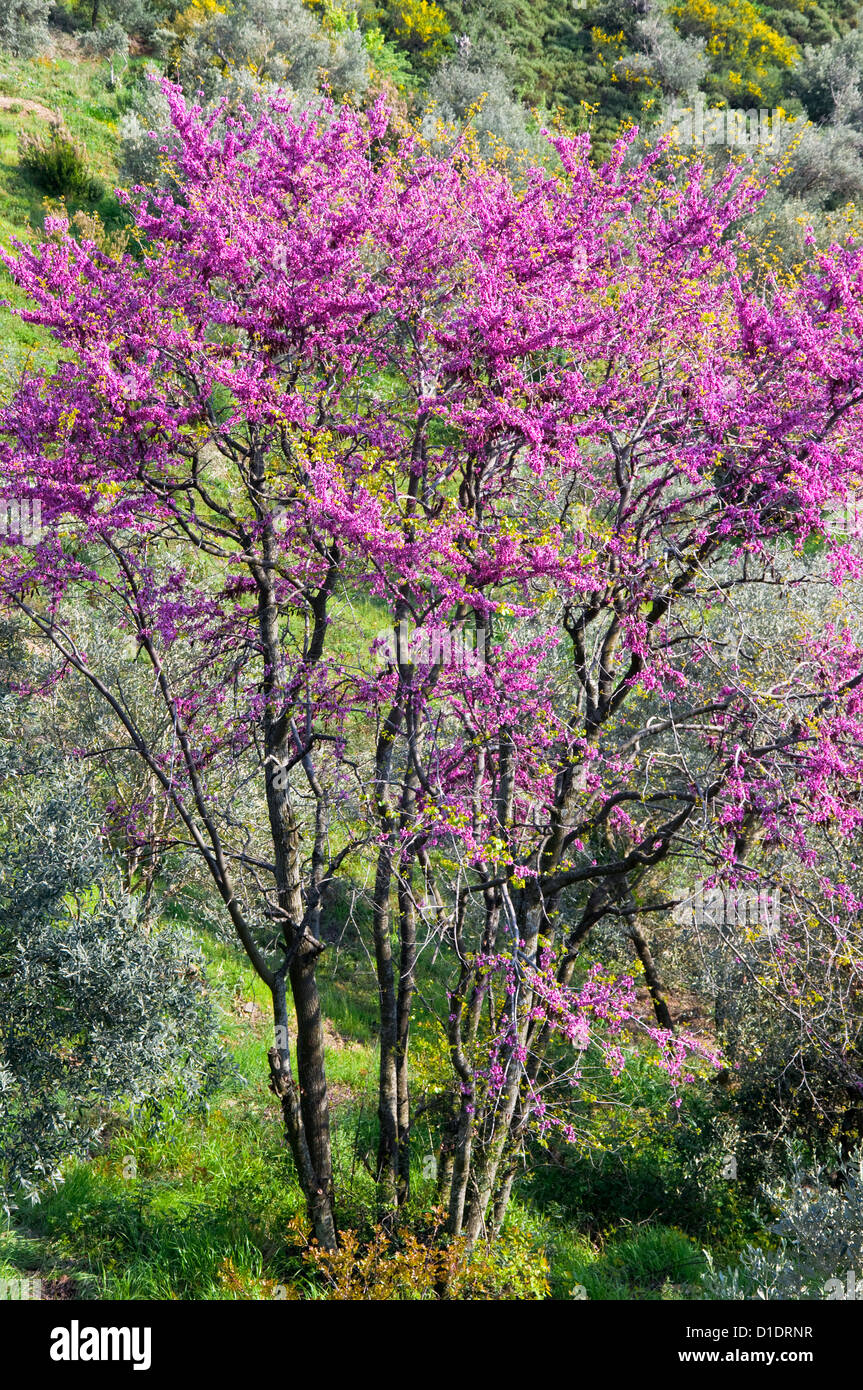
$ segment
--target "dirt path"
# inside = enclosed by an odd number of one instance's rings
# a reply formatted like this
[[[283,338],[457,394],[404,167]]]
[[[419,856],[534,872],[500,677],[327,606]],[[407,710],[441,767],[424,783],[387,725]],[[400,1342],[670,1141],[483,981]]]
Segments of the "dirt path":
[[[56,114],[40,103],[31,99],[0,96],[0,110],[7,110],[14,107],[18,110],[31,112],[47,120],[53,120]]]

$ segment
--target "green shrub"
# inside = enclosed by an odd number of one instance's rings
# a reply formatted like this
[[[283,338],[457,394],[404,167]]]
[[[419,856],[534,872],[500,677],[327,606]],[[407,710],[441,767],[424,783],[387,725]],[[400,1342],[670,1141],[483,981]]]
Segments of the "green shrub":
[[[149,1106],[156,1121],[166,1101],[173,1111],[182,1100],[194,1114],[231,1071],[230,1059],[219,1040],[201,956],[186,933],[140,920],[138,899],[126,891],[119,866],[105,854],[99,813],[79,788],[79,768],[47,753],[36,755],[0,742],[0,1177],[0,1210],[10,1211],[37,1198],[61,1178],[68,1159],[89,1157],[129,1105]],[[15,696],[9,696],[0,715],[14,707]]]
[[[702,1282],[708,1297],[716,1299],[767,1300],[854,1299],[854,1286],[863,1263],[863,1149],[859,1149],[836,1175],[817,1164],[805,1163],[800,1153],[791,1149],[788,1180],[764,1188],[764,1196],[777,1217],[770,1226],[771,1245],[749,1244],[736,1264],[728,1269],[717,1268],[709,1258],[709,1272]]]
[[[86,146],[72,133],[58,113],[50,122],[48,134],[24,134],[19,137],[19,161],[31,178],[49,193],[56,196],[74,195],[96,199],[101,193],[101,185],[89,172]]]
[[[47,19],[51,7],[48,0],[0,0],[0,51],[13,54],[22,58],[30,58],[43,51],[48,41]]]

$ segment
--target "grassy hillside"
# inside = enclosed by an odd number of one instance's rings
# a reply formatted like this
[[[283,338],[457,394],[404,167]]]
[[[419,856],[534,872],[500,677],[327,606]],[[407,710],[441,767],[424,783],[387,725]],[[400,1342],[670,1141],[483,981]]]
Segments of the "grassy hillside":
[[[104,63],[86,58],[59,35],[54,44],[56,56],[22,60],[0,53],[0,244],[7,248],[14,238],[26,240],[41,237],[46,215],[64,210],[73,218],[76,213],[97,214],[107,229],[119,227],[125,219],[114,195],[117,173],[117,123],[124,98],[106,90]],[[97,197],[52,197],[21,167],[18,140],[25,134],[45,134],[52,115],[59,113],[72,133],[85,144],[93,180],[102,186]],[[4,312],[0,369],[0,379],[46,352],[52,358],[51,346],[40,330]],[[0,267],[0,294],[16,306],[22,302],[6,271]]]

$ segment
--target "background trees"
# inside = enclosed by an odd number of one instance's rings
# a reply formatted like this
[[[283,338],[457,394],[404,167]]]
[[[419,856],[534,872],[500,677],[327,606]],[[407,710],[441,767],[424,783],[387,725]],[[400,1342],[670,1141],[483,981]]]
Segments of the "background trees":
[[[47,40],[47,19],[50,7],[46,0],[5,0],[0,13],[0,43],[5,50],[21,57],[28,57],[40,50]]]

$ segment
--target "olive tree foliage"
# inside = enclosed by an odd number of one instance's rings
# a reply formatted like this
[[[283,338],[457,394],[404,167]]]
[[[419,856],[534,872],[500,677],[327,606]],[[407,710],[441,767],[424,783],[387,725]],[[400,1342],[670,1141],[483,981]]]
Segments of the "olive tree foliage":
[[[793,268],[809,259],[810,232],[821,249],[842,235],[841,220],[834,215],[863,196],[863,34],[854,30],[821,46],[807,46],[796,70],[788,73],[783,99],[793,110],[798,100],[804,109],[795,115],[784,110],[778,122],[774,109],[769,136],[744,149],[720,139],[689,143],[682,149],[694,163],[705,159],[719,174],[730,161],[750,161],[765,196],[747,228],[766,265]],[[708,108],[716,104],[702,95],[708,64],[701,40],[681,39],[658,0],[643,0],[637,8],[628,0],[613,0],[604,22],[609,25],[615,14],[628,15],[631,48],[614,69],[618,78],[636,77],[660,84],[671,105],[686,105],[686,98],[695,99],[699,91]],[[632,157],[644,157],[667,127],[664,123],[648,133],[632,152]]]
[[[847,34],[823,46],[805,48],[801,62],[790,78],[791,88],[800,98],[810,119],[818,124],[831,119],[859,124],[863,118],[863,93],[861,89],[861,74],[863,70],[863,32],[852,30]]]
[[[41,661],[25,644],[18,624],[0,623],[0,714],[0,745],[11,745],[23,739],[30,748],[48,747],[59,763],[76,767],[78,780],[86,786],[88,803],[99,826],[103,845],[119,871],[124,888],[135,895],[138,919],[147,924],[165,910],[165,906],[190,889],[195,899],[195,917],[204,916],[184,845],[177,842],[176,825],[163,804],[153,799],[153,780],[130,750],[118,744],[102,705],[87,690],[73,691],[58,665]],[[86,635],[86,648],[121,676],[126,704],[141,716],[148,694],[146,677],[130,646],[111,625],[100,624],[90,609],[76,615],[80,627]],[[151,719],[147,734],[165,757],[170,757],[172,732]],[[131,804],[138,807],[134,827],[120,809]],[[36,698],[32,691],[51,691],[50,700]],[[91,750],[88,760],[82,761],[81,747]]]
[[[516,63],[511,43],[513,11],[507,0],[479,0],[467,6],[449,7],[450,19],[459,49],[459,37],[468,39],[474,53],[481,53],[488,67],[500,70],[508,81],[511,90],[515,90]]]
[[[182,28],[163,29],[157,32],[171,76],[190,91],[202,90],[208,100],[221,94],[224,77],[245,69],[254,73],[257,80],[309,96],[322,82],[338,96],[365,91],[369,76],[368,57],[359,28],[346,28],[339,32],[326,32],[300,0],[241,0],[225,9],[209,8],[201,22]]]
[[[709,1255],[710,1270],[704,1281],[707,1297],[719,1299],[752,1300],[853,1299],[863,1263],[863,1150],[859,1150],[840,1176],[840,1182],[823,1166],[808,1167],[797,1153],[791,1153],[787,1180],[765,1188],[764,1195],[772,1210],[779,1213],[769,1228],[776,1241],[771,1249],[748,1245],[736,1266],[726,1270],[716,1269]]]
[[[842,881],[852,893],[863,892],[857,845],[838,847],[827,828],[814,832],[812,856],[801,864],[791,845],[762,834],[754,817],[743,828],[736,849],[747,879],[735,889],[712,875],[721,828],[708,816],[695,816],[662,865],[647,865],[632,879],[631,892],[592,934],[594,948],[619,965],[639,961],[661,1027],[681,1027],[694,992],[717,1040],[729,1085],[717,1089],[715,1098],[733,1151],[748,1182],[767,1179],[782,1168],[789,1136],[812,1145],[828,1140],[846,1153],[863,1141],[863,1011],[851,958],[860,947],[860,921],[853,925],[846,950],[836,950],[831,919],[838,900],[824,889],[826,880]],[[711,673],[705,694],[717,702],[730,686],[782,693],[796,631],[805,626],[816,632],[842,622],[860,640],[860,585],[849,580],[839,600],[827,581],[823,546],[795,558],[783,583],[775,576],[745,591],[735,585],[731,569],[718,568],[715,591],[735,594],[727,608],[703,612],[688,598],[676,599],[677,619],[690,629],[700,623],[711,643]],[[653,738],[644,776],[652,764],[668,769],[681,754],[662,693],[643,695],[637,720],[641,729],[668,727]],[[702,789],[711,778],[707,741],[690,749],[685,766],[689,784]],[[794,920],[807,923],[805,952],[793,954],[786,929]],[[610,856],[625,847],[618,834],[604,833],[594,849]],[[563,895],[561,913],[574,919],[579,913],[578,895]],[[563,663],[557,669],[556,684],[565,695],[572,677]],[[530,622],[549,628],[554,613],[544,609]],[[843,525],[854,521],[850,513],[835,520]]]
[[[671,94],[682,94],[695,91],[704,79],[708,71],[709,64],[703,39],[681,36],[675,29],[664,7],[656,0],[648,0],[648,3],[627,7],[638,13],[633,25],[634,50],[623,57],[615,67],[617,77],[628,76],[649,80],[660,85],[664,92]]]
[[[106,7],[109,16],[118,22],[129,35],[135,35],[147,42],[151,41],[159,22],[159,4],[150,4],[150,0],[111,0]]]
[[[176,153],[177,143],[170,126],[167,100],[158,83],[158,71],[154,64],[148,64],[141,83],[135,89],[130,106],[119,121],[120,146],[119,165],[119,179],[126,186],[163,186],[168,183],[172,156]]]
[[[80,36],[81,46],[87,54],[105,58],[118,57],[127,57],[129,52],[129,40],[127,32],[121,23],[115,19],[103,27],[87,31]]]
[[[4,740],[0,745],[0,844],[0,1201],[7,1212],[26,1201],[35,1202],[43,1189],[61,1178],[65,1160],[89,1155],[101,1137],[111,1109],[179,1093],[188,1102],[201,1102],[231,1065],[219,1045],[200,955],[187,938],[173,929],[155,929],[139,921],[137,897],[126,892],[117,866],[105,855],[98,814],[81,789],[81,768],[48,752],[31,753]],[[14,715],[15,697],[4,696],[2,715]]]
[[[51,7],[51,0],[0,0],[0,51],[24,58],[32,57],[42,51],[48,40],[47,20]]]
[[[491,156],[502,147],[514,154],[529,152],[535,159],[547,151],[547,144],[532,125],[526,108],[512,96],[505,71],[492,60],[485,44],[474,44],[468,36],[462,36],[458,41],[455,55],[440,66],[430,81],[428,90],[429,106],[423,121],[423,135],[440,151],[450,148],[468,122],[476,135],[482,155]]]
[[[782,179],[780,191],[783,196],[800,199],[817,209],[822,208],[831,209],[859,198],[863,190],[863,127],[844,121],[831,120],[822,126],[810,125],[798,135],[792,126],[784,142],[788,146],[793,142],[788,170]]]
[[[81,38],[82,47],[86,53],[107,60],[109,65],[109,83],[111,90],[115,88],[117,81],[117,63],[122,73],[128,63],[129,43],[127,32],[118,20],[113,20],[103,28],[86,32]]]
[[[852,1010],[850,1032],[857,1034],[843,1059],[841,997],[846,984],[839,969],[833,980],[814,950],[810,982],[814,991],[822,990],[824,1021],[833,1038],[833,1056],[829,1056],[807,1035],[800,1018],[787,1011],[772,991],[776,976],[764,958],[781,943],[759,935],[763,924],[722,921],[723,911],[711,908],[706,919],[680,928],[669,924],[650,930],[649,944],[656,971],[669,999],[688,999],[692,990],[711,1020],[726,1066],[722,1085],[714,1093],[715,1110],[722,1112],[726,1155],[733,1155],[740,1179],[750,1184],[771,1179],[786,1169],[786,1143],[790,1138],[825,1156],[828,1148],[848,1152],[863,1136],[863,1098],[852,1074],[854,1057],[860,1058],[859,1010]]]
[[[796,123],[785,131],[782,152],[787,152],[789,168],[781,180],[779,191],[782,198],[802,200],[815,209],[831,209],[858,198],[863,192],[863,91],[860,86],[863,75],[863,34],[854,30],[824,46],[805,48],[801,63],[789,78],[790,91],[800,99],[811,124],[802,133]]]

